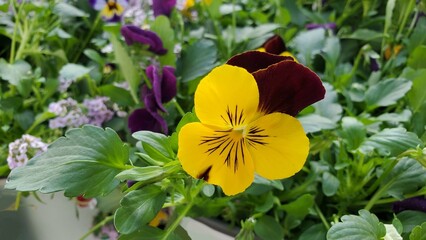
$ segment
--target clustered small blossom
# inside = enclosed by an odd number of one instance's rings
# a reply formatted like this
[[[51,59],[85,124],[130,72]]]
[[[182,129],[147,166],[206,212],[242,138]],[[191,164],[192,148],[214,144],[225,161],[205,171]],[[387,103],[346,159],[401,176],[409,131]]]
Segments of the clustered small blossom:
[[[9,168],[12,169],[22,166],[26,165],[26,164],[30,158],[35,156],[47,150],[48,144],[41,141],[41,139],[25,133],[22,137],[9,144],[9,152],[7,160]]]
[[[87,109],[88,110],[87,115],[88,119],[88,123],[93,125],[100,126],[105,122],[111,120],[114,114],[114,112],[109,109],[106,105],[107,104],[105,103],[109,101],[109,97],[97,97],[93,99],[85,99],[83,103],[83,104]]]
[[[67,98],[50,104],[47,111],[54,113],[57,117],[49,121],[49,127],[52,129],[70,127],[79,127],[83,125],[88,123],[89,121],[88,117],[85,116],[82,110],[78,104],[75,100],[71,98]]]
[[[109,224],[107,224],[103,226],[102,227],[96,239],[102,240],[100,239],[117,240],[119,236],[119,235],[114,226],[115,225]]]
[[[100,96],[90,99],[85,99],[82,104],[78,104],[78,102],[71,98],[69,98],[52,103],[49,106],[48,111],[54,113],[57,117],[49,121],[49,126],[51,129],[71,127],[80,127],[86,124],[90,124],[100,126],[105,122],[111,120],[115,113],[118,117],[123,117],[127,116],[127,113],[121,110],[118,106],[112,106],[112,109],[106,106],[110,99],[107,97]]]

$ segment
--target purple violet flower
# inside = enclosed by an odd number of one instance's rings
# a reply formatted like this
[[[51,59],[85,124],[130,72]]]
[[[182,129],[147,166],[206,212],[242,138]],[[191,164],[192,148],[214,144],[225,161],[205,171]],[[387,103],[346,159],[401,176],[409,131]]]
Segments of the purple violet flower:
[[[380,70],[380,67],[377,59],[375,58],[370,57],[370,67],[371,71],[375,72]]]
[[[154,53],[161,55],[163,55],[167,53],[167,49],[164,48],[161,40],[159,36],[154,32],[148,30],[144,30],[136,26],[132,25],[125,25],[121,27],[121,32],[127,44],[130,45],[137,43],[149,46],[148,50]]]
[[[173,9],[176,5],[177,0],[153,0],[152,5],[152,6],[155,18],[156,17],[160,15],[170,16],[171,13]]]
[[[145,105],[152,111],[157,111],[153,109],[154,104],[151,100],[155,100],[156,108],[166,113],[166,110],[162,104],[169,101],[175,97],[177,93],[176,80],[174,73],[175,69],[170,66],[164,66],[161,75],[158,68],[156,65],[149,65],[146,70],[147,77],[151,80],[152,86],[152,90],[145,89],[142,93],[146,94],[144,98]]]
[[[422,197],[418,196],[420,197],[415,197],[406,199],[401,201],[394,202],[392,206],[393,211],[396,213],[398,213],[405,210],[410,210],[421,211],[426,213],[426,199],[423,197]]]
[[[128,126],[130,130],[132,133],[143,130],[147,130],[155,132],[161,132],[167,134],[168,130],[166,121],[161,117],[161,115],[156,112],[152,112],[146,109],[142,108],[141,109],[137,109],[133,111],[130,115],[128,119]]]
[[[305,25],[306,29],[310,30],[320,28],[328,29],[333,30],[335,30],[337,26],[336,23],[332,22],[327,23],[322,24],[314,23],[310,23]]]

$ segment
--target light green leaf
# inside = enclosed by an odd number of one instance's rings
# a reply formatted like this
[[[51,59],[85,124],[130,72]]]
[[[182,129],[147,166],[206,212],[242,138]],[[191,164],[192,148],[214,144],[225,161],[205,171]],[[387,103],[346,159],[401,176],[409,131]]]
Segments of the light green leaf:
[[[26,166],[14,169],[9,176],[9,180],[5,186],[9,189],[15,189],[19,191],[39,191],[43,193],[50,193],[60,191],[65,191],[65,195],[70,197],[82,195],[88,198],[96,196],[106,195],[112,191],[120,182],[114,177],[125,168],[125,164],[129,158],[129,150],[127,145],[123,144],[118,135],[111,128],[104,129],[97,127],[88,125],[81,128],[72,129],[66,132],[65,137],[60,138],[50,145],[47,151],[31,159]]]
[[[326,93],[324,99],[318,102],[313,105],[315,108],[315,113],[323,117],[330,119],[333,123],[337,123],[341,118],[342,114],[342,107],[338,102],[338,96],[332,85],[328,83],[323,83]]]
[[[417,161],[413,159],[409,158],[404,158],[399,160],[388,176],[382,181],[382,185],[388,185],[387,194],[398,199],[403,199],[405,194],[411,193],[415,191],[419,188],[426,185],[426,169]]]
[[[164,174],[165,170],[161,167],[157,166],[148,166],[144,167],[135,167],[131,169],[123,171],[116,176],[116,178],[122,181],[124,180],[145,181],[158,177]]]
[[[388,106],[396,103],[396,101],[405,96],[406,93],[411,89],[412,83],[406,79],[387,79],[369,87],[366,93],[365,100],[367,104],[369,109],[371,110],[377,107]]]
[[[366,129],[364,125],[359,121],[355,118],[351,117],[344,117],[342,120],[342,133],[343,141],[347,144],[348,150],[354,150],[358,148],[362,143],[366,137]]]
[[[378,120],[382,121],[386,121],[392,123],[406,122],[410,121],[411,117],[412,117],[412,113],[410,110],[406,109],[404,109],[401,113],[397,113],[393,112],[389,113],[385,113],[377,117]]]
[[[97,63],[102,66],[105,64],[105,58],[101,56],[98,52],[92,49],[85,49],[83,53],[89,58]]]
[[[324,194],[325,195],[329,197],[335,195],[340,185],[340,182],[338,178],[328,172],[325,172],[322,176],[322,190]]]
[[[340,43],[339,38],[335,37],[329,37],[325,39],[324,49],[323,47],[322,52],[322,54],[326,60],[334,66],[338,65],[337,64],[338,59],[340,55],[341,47]]]
[[[395,0],[388,0],[386,6],[385,24],[384,28],[384,32],[385,36],[387,34],[389,29],[392,24],[392,19],[393,13],[395,6]]]
[[[426,47],[425,45],[421,45],[417,47],[413,51],[408,58],[407,62],[407,66],[408,66],[415,69],[419,69],[426,68],[426,62],[424,61],[424,57],[426,54]]]
[[[416,134],[407,131],[403,128],[392,128],[390,129],[385,129],[382,131],[369,137],[360,147],[361,151],[365,153],[369,152],[373,150],[377,150],[380,155],[385,156],[396,156],[407,150],[411,148],[415,148],[419,145],[422,145],[422,141],[418,138]]]
[[[161,16],[156,17],[154,21],[151,25],[151,30],[156,33],[161,39],[163,43],[164,48],[167,49],[167,53],[164,55],[159,56],[159,60],[161,64],[162,65],[166,65],[175,66],[176,64],[176,55],[174,52],[174,32],[172,28],[171,27],[169,19],[165,16],[161,15]]]
[[[100,90],[101,95],[109,97],[112,102],[116,103],[121,106],[132,106],[134,103],[132,99],[132,97],[128,90],[126,90],[126,89],[109,84],[110,85],[104,85],[98,88],[99,92]]]
[[[256,235],[263,239],[274,240],[282,240],[284,236],[284,232],[283,229],[279,223],[272,217],[267,215],[264,215],[259,219],[255,222],[254,229],[254,233],[255,231]]]
[[[414,78],[412,79],[413,85],[411,89],[408,93],[408,99],[411,106],[414,112],[415,112],[419,111],[422,105],[426,103],[426,90],[425,92],[426,86],[426,69],[420,69],[416,71]]]
[[[120,204],[121,207],[116,210],[114,217],[114,222],[115,226],[120,233],[124,234],[128,234],[133,232],[137,230],[143,226],[149,223],[157,214],[161,209],[164,203],[166,198],[166,193],[159,187],[154,185],[150,185],[141,189],[129,192],[121,201]]]
[[[9,83],[13,85],[18,86],[22,80],[27,78],[31,76],[31,65],[27,63],[28,62],[22,60],[18,60],[12,64],[7,63],[7,62],[2,59],[0,59],[0,78],[5,79],[3,80],[9,81]]]
[[[139,131],[132,134],[132,137],[140,141],[141,141],[142,146],[146,153],[152,157],[157,160],[163,159],[167,162],[172,160],[175,158],[175,154],[173,151],[170,143],[168,137],[162,134],[149,131]]]
[[[311,133],[318,132],[324,130],[334,129],[337,127],[336,123],[332,120],[328,118],[321,116],[317,114],[308,114],[310,115],[303,116],[298,118],[298,119],[301,123],[306,133]]]
[[[299,240],[326,240],[326,237],[327,231],[324,226],[324,225],[320,223],[311,226],[300,235]]]
[[[426,240],[426,222],[424,222],[421,226],[417,226],[414,228],[409,236],[409,239],[412,240]]]
[[[354,39],[366,41],[370,41],[380,39],[383,37],[383,33],[367,29],[362,29],[360,28],[356,30],[351,34],[347,36],[345,36],[342,38]]]
[[[360,240],[358,239],[367,240],[380,240],[386,235],[386,230],[384,224],[380,222],[377,217],[366,210],[360,210],[359,213],[360,216],[354,215],[346,215],[342,216],[341,221],[333,225],[329,230],[327,234],[327,240],[339,240],[343,239],[348,240]]]
[[[206,74],[214,68],[217,57],[217,50],[215,45],[212,41],[206,40],[201,40],[188,47],[182,54],[177,63],[177,75],[181,77],[181,82],[189,82],[193,80]]]
[[[303,56],[306,63],[309,66],[312,59],[314,55],[319,54],[323,48],[325,43],[325,30],[321,28],[317,28],[319,29],[310,30],[305,32],[301,32],[294,38],[293,43],[296,50]]]
[[[58,2],[60,3],[56,4],[53,10],[53,12],[59,16],[64,17],[88,17],[89,15],[83,11],[69,4],[62,2]]]
[[[313,195],[309,194],[304,194],[298,198],[294,201],[287,204],[282,205],[281,208],[282,209],[286,211],[288,215],[291,215],[299,219],[303,219],[309,212],[309,208],[311,208],[314,204],[314,199]]]
[[[73,81],[78,79],[89,73],[91,70],[91,68],[88,68],[78,64],[69,63],[69,64],[64,65],[59,72],[59,78],[62,78],[68,80],[73,80]]]
[[[114,51],[115,59],[119,66],[121,72],[125,80],[129,83],[130,89],[131,94],[135,103],[139,103],[138,91],[139,85],[141,81],[141,78],[132,60],[123,46],[117,39],[114,35],[110,34],[110,40],[113,46]]]

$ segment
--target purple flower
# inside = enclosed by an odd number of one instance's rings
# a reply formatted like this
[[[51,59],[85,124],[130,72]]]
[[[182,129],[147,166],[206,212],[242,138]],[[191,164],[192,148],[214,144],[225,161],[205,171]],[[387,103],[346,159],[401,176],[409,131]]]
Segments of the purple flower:
[[[176,82],[176,78],[174,74],[175,69],[170,66],[164,66],[162,70],[162,75],[159,71],[158,67],[155,65],[149,65],[146,70],[147,77],[151,80],[152,86],[151,90],[145,88],[142,94],[146,93],[145,94],[144,101],[146,106],[152,111],[156,111],[156,108],[166,113],[166,110],[162,104],[169,101],[175,97],[177,92]]]
[[[95,239],[104,240],[106,239],[111,240],[117,240],[119,236],[119,235],[115,228],[113,224],[105,224],[107,225],[103,225],[100,232],[96,237]]]
[[[87,111],[87,116],[89,120],[88,123],[91,124],[98,126],[101,126],[103,123],[113,118],[114,112],[109,109],[108,108],[105,103],[109,101],[109,97],[99,97],[99,96],[93,99],[85,99],[83,103],[83,105],[87,108],[88,112]]]
[[[110,22],[116,22],[120,21],[123,14],[125,10],[128,5],[128,1],[126,0],[89,0],[89,2],[94,9],[101,12],[102,18]]]
[[[48,111],[54,113],[57,117],[53,119],[49,120],[49,126],[51,129],[69,127],[79,127],[85,124],[89,123],[89,119],[85,116],[82,110],[78,104],[73,98],[68,98],[49,104]]]
[[[7,160],[8,165],[10,169],[14,169],[14,168],[26,165],[29,159],[47,150],[48,144],[41,141],[41,139],[25,133],[22,137],[9,144],[9,150]]]
[[[379,70],[380,68],[379,64],[377,59],[375,58],[370,57],[370,67],[371,71],[375,72]]]
[[[154,53],[161,55],[163,55],[167,53],[167,49],[164,48],[161,40],[156,33],[153,32],[148,30],[144,30],[136,26],[132,25],[125,25],[121,27],[121,32],[127,44],[130,45],[137,43],[149,46],[148,50]]]
[[[155,18],[156,17],[160,15],[170,16],[171,13],[173,9],[176,5],[176,0],[153,0],[152,6]]]
[[[128,119],[128,126],[130,130],[132,133],[143,130],[147,130],[155,132],[161,132],[167,134],[168,130],[166,121],[161,117],[161,115],[156,112],[152,112],[146,109],[142,108],[141,109],[137,109],[131,113]]]
[[[314,23],[310,23],[305,25],[306,29],[310,30],[320,28],[328,29],[333,30],[335,30],[337,26],[336,23],[332,22],[327,23],[322,24]]]
[[[420,197],[415,197],[406,199],[401,201],[395,202],[393,203],[392,208],[395,213],[398,213],[405,210],[412,210],[426,212],[426,199],[423,197],[418,196]]]

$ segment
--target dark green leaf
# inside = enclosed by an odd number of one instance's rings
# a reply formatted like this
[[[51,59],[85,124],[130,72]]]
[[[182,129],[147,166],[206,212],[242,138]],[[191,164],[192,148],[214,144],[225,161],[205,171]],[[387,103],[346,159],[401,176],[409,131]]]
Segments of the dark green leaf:
[[[177,72],[178,76],[181,76],[181,82],[188,82],[206,74],[214,68],[217,57],[217,50],[215,45],[212,41],[206,40],[201,40],[188,47],[182,54],[182,56],[177,63]]]
[[[421,45],[414,49],[414,50],[408,58],[407,62],[407,66],[408,66],[414,69],[419,69],[426,68],[426,61],[424,61],[424,58],[426,54],[426,47],[425,45]]]
[[[346,215],[342,216],[341,221],[333,225],[329,230],[327,234],[327,240],[339,240],[343,239],[348,240],[379,240],[383,238],[386,234],[386,230],[384,224],[380,222],[377,217],[366,210],[360,210],[359,213],[360,216],[354,215]]]
[[[339,179],[333,175],[328,172],[325,172],[322,177],[322,190],[325,195],[329,197],[335,195],[339,187],[340,183]]]
[[[272,240],[282,240],[284,236],[284,234],[283,230],[281,226],[273,217],[266,215],[265,215],[256,221],[256,222],[254,226],[254,231],[256,235],[263,239]]]
[[[17,122],[23,130],[28,130],[34,121],[35,117],[33,112],[29,110],[25,110],[24,112],[17,113],[15,116],[15,118]]]
[[[109,84],[111,85],[104,85],[98,88],[99,92],[100,90],[101,95],[109,97],[112,102],[116,103],[121,106],[130,106],[134,104],[132,97],[129,92],[128,90],[116,86]]]
[[[319,223],[311,226],[300,235],[299,240],[326,240],[326,237],[327,231],[324,226],[324,225]]]
[[[111,129],[104,129],[97,127],[88,125],[81,128],[72,129],[66,132],[65,137],[60,138],[50,145],[46,152],[31,159],[26,166],[13,169],[11,173],[6,187],[10,189],[15,189],[19,191],[39,191],[43,193],[49,193],[64,190],[66,196],[77,196],[82,194],[86,197],[105,195],[111,192],[120,182],[114,177],[125,168],[125,163],[129,158],[129,150],[127,145],[123,144],[118,135]]]
[[[132,134],[133,138],[137,139],[137,140],[141,141],[143,147],[151,157],[155,156],[159,157],[163,156],[169,159],[173,159],[175,158],[175,154],[172,149],[169,141],[167,136],[166,136],[162,134],[149,131],[139,131]],[[155,155],[151,155],[150,152],[155,153]],[[156,156],[159,155],[158,154],[162,156]]]
[[[384,156],[396,156],[407,150],[411,148],[415,148],[419,145],[423,145],[421,141],[416,134],[407,131],[403,128],[393,128],[391,129],[385,129],[377,134],[373,135],[364,142],[360,147],[361,151],[365,153],[369,152],[373,150],[377,150],[380,155]]]
[[[401,212],[397,214],[397,217],[401,222],[403,226],[403,233],[407,233],[411,232],[414,227],[423,223],[426,222],[426,213],[419,211],[407,210]]]
[[[304,194],[295,200],[295,201],[282,205],[281,208],[282,209],[286,211],[288,215],[291,215],[295,217],[295,218],[302,219],[309,213],[309,208],[311,208],[314,204],[314,199],[313,195],[309,194]]]
[[[362,143],[366,137],[366,129],[364,125],[359,121],[355,118],[349,117],[344,117],[342,120],[342,135],[343,139],[347,145],[349,151],[350,150],[354,150],[358,148]]]
[[[121,207],[116,210],[114,217],[114,223],[118,231],[123,234],[128,234],[133,232],[137,230],[143,226],[149,223],[157,214],[161,209],[164,203],[166,198],[166,193],[159,187],[154,185],[150,185],[139,190],[132,191],[123,197],[120,203]]]
[[[405,79],[387,79],[389,80],[382,81],[368,88],[366,93],[365,100],[369,108],[372,109],[383,106],[388,106],[396,103],[396,101],[405,96],[405,95],[411,88],[412,84],[413,83]]]

